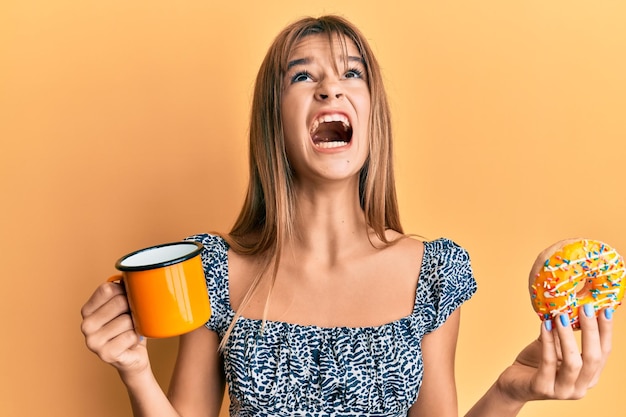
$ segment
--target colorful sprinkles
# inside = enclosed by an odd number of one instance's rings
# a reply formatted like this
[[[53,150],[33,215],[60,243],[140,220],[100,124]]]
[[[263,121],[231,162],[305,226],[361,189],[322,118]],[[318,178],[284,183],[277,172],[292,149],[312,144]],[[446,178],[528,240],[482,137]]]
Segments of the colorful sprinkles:
[[[566,245],[546,260],[541,271],[534,277],[534,282],[531,286],[531,297],[534,309],[542,320],[551,319],[563,313],[568,313],[572,326],[578,329],[578,307],[585,304],[592,304],[596,312],[607,307],[617,308],[621,303],[625,287],[622,282],[626,276],[626,271],[623,257],[614,249],[602,242],[584,239]]]

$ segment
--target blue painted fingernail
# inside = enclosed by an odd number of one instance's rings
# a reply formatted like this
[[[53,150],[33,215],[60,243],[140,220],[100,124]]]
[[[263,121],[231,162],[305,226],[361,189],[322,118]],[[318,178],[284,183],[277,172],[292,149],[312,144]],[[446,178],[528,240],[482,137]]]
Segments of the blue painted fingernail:
[[[584,312],[587,317],[593,317],[595,313],[595,312],[594,308],[592,304],[584,304],[583,307]]]
[[[552,321],[550,320],[545,320],[544,323],[546,330],[550,332],[552,329]]]
[[[566,314],[561,314],[559,317],[561,323],[563,327],[567,327],[569,324],[569,316]]]
[[[605,317],[610,320],[611,318],[612,320],[613,312],[614,312],[613,308],[611,308],[609,307],[604,310]]]

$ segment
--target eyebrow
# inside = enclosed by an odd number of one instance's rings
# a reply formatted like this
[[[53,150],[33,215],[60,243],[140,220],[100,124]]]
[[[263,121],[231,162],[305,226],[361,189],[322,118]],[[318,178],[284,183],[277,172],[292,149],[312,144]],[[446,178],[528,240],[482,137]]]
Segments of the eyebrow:
[[[308,58],[301,58],[290,61],[289,62],[287,66],[287,70],[288,70],[295,66],[302,65],[306,65],[311,63],[313,59],[306,57]],[[365,62],[363,58],[359,56],[348,56],[348,62],[358,62],[364,65],[365,65]]]

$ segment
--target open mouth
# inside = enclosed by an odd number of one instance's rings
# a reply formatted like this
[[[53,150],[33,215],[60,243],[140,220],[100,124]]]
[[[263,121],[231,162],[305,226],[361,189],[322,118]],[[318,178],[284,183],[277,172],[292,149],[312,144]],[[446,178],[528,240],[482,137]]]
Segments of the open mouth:
[[[348,119],[345,115],[337,114],[326,114],[314,120],[310,132],[313,143],[317,147],[327,149],[345,146],[350,143],[352,135],[352,128]]]

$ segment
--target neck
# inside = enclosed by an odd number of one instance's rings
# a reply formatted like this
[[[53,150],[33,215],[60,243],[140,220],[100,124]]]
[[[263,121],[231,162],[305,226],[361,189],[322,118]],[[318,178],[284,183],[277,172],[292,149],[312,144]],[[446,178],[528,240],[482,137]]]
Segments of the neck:
[[[296,235],[287,239],[285,249],[299,255],[306,254],[313,254],[317,258],[326,257],[329,262],[359,247],[364,243],[371,245],[368,237],[369,229],[359,202],[358,186],[342,186],[329,187],[323,190],[319,188],[300,188],[296,193],[296,216],[294,228]]]

